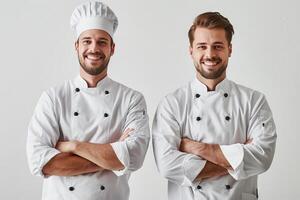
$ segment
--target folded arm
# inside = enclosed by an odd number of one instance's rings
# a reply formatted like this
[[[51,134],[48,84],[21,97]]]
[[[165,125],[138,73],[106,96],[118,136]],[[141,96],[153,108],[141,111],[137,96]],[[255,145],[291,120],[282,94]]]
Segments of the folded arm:
[[[59,176],[70,176],[79,175],[83,174],[96,172],[101,171],[104,169],[102,168],[90,161],[79,156],[75,155],[71,153],[60,153],[56,155],[43,167],[42,171],[44,175],[48,176],[52,175]]]
[[[181,140],[180,151],[196,155],[215,164],[216,165],[218,165],[223,168],[230,169],[231,169],[231,165],[230,164],[226,159],[222,152],[219,144],[210,144],[201,142],[197,142],[187,138],[184,138]]]
[[[224,176],[224,175],[228,175],[228,173],[227,169],[215,164],[211,162],[207,161],[204,167],[198,175],[196,179],[196,180],[200,181],[204,179],[215,177]]]
[[[227,169],[230,175],[237,180],[245,179],[246,178],[257,175],[267,170],[270,166],[274,155],[276,140],[276,134],[275,125],[273,120],[271,111],[266,100],[263,95],[254,95],[252,102],[251,115],[247,132],[247,141],[243,144],[238,143],[225,145],[213,144],[208,144],[206,143],[193,141],[187,138],[183,138],[181,141],[181,150],[184,152],[191,153]]]
[[[137,170],[142,165],[146,152],[148,145],[149,140],[149,136],[148,117],[146,113],[146,105],[143,96],[139,94],[135,95],[130,103],[128,114],[127,114],[123,129],[125,130],[119,141],[113,142],[114,143],[102,144],[76,141],[58,142],[57,149],[62,152],[72,153],[77,155],[88,160],[105,169],[114,171],[117,175],[121,175],[128,172]]]

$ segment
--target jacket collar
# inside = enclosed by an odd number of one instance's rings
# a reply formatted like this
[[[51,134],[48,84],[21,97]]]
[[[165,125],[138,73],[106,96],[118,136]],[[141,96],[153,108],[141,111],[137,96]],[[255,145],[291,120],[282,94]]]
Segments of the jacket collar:
[[[89,88],[87,82],[79,75],[74,79],[74,83],[75,87],[82,89],[89,90],[104,90],[108,88],[108,87],[111,83],[111,79],[107,76],[105,77],[97,83],[96,87],[92,88]]]
[[[214,91],[208,91],[207,86],[205,84],[200,81],[195,77],[195,78],[192,82],[192,90],[196,93],[200,93],[198,94],[203,95],[216,92],[223,93],[228,93],[230,90],[230,81],[226,78],[219,83],[218,84],[215,89]]]

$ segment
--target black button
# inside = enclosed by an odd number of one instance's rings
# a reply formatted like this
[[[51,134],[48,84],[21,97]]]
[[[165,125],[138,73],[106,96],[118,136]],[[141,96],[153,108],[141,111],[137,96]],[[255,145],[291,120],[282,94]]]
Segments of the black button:
[[[265,125],[265,123],[262,123],[263,128]]]
[[[78,112],[74,112],[74,116],[78,116],[80,114]]]
[[[202,189],[202,188],[199,184],[197,187],[198,190]]]
[[[75,91],[78,92],[81,90],[78,88],[76,88]]]
[[[106,90],[105,93],[106,95],[109,94],[109,91]]]
[[[198,98],[200,97],[200,94],[196,94],[195,97]]]
[[[224,118],[228,121],[231,119],[229,118],[231,117],[227,116]]]
[[[228,93],[224,93],[224,97],[227,98],[228,97]]]
[[[199,121],[201,120],[201,117],[197,117],[196,120]]]
[[[225,185],[226,189],[229,190],[231,189],[231,186],[229,185]]]
[[[102,184],[100,187],[101,190],[105,190],[105,188]]]
[[[69,186],[69,189],[70,191],[74,191],[75,188],[71,186],[70,188]]]
[[[104,113],[104,117],[108,117],[109,115],[106,113]]]

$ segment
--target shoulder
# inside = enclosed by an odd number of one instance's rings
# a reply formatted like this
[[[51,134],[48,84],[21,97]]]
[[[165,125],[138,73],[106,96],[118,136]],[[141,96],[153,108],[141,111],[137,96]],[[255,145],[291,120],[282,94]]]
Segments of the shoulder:
[[[176,107],[182,107],[187,101],[187,99],[188,95],[187,95],[190,90],[190,82],[183,86],[169,93],[163,97],[158,106],[159,107],[163,107],[167,108],[167,107],[171,109],[176,109]]]
[[[120,96],[123,100],[131,102],[141,101],[145,101],[144,95],[141,92],[127,86],[119,82],[115,81],[111,79],[110,78],[111,84],[112,86],[115,91],[118,95],[119,98]]]
[[[49,88],[43,92],[42,96],[49,96],[47,97],[54,101],[57,98],[61,98],[63,97],[70,92],[71,87],[72,83],[72,80],[66,80],[61,83],[57,85],[53,86]]]
[[[258,91],[242,85],[234,83],[235,82],[231,81],[232,88],[232,94],[234,98],[234,99],[238,99],[238,101],[248,108],[249,108],[250,113],[254,113],[259,110],[264,109],[270,110],[267,100],[265,96],[262,92]]]
[[[240,98],[244,98],[248,100],[249,101],[257,101],[265,98],[265,95],[261,92],[256,90],[240,84],[236,83],[232,81],[230,81],[231,88],[234,94],[240,97]]]

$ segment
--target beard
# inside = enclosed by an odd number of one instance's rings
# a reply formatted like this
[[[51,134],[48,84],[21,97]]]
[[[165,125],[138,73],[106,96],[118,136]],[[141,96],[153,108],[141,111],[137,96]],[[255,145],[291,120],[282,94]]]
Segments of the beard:
[[[215,71],[208,71],[208,72],[203,69],[202,65],[205,65],[201,63],[205,61],[209,61],[221,63],[223,61],[219,58],[212,57],[214,58],[210,59],[206,59],[202,61],[202,60],[198,63],[199,62],[194,62],[195,68],[198,73],[203,77],[207,79],[216,79],[222,76],[225,71],[226,71],[227,67],[227,63],[224,63],[224,64],[220,66],[220,68]]]
[[[100,54],[103,58],[103,63],[99,64],[98,66],[88,67],[84,62],[84,57],[86,57],[86,55],[83,55],[83,57],[80,57],[78,53],[78,57],[79,63],[82,68],[87,74],[95,76],[95,75],[99,75],[100,74],[105,70],[106,70],[110,60],[110,57],[108,58],[107,59],[103,53],[91,53],[89,54],[94,54],[98,55]]]

